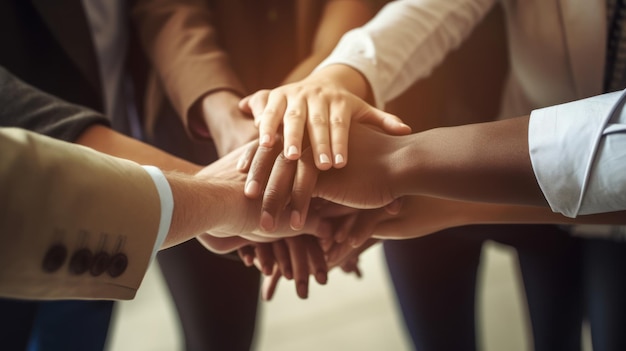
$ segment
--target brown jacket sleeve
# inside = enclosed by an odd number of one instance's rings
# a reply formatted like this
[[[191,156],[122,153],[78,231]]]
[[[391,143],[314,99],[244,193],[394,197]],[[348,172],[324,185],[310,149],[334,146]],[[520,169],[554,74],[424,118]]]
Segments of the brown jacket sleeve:
[[[169,98],[175,110],[181,117],[186,128],[193,136],[197,136],[189,125],[191,107],[199,98],[212,91],[225,89],[234,91],[241,95],[245,94],[243,86],[229,64],[227,55],[218,45],[217,34],[212,22],[212,13],[204,0],[138,0],[133,9],[133,17],[137,27],[142,44],[158,76],[157,80],[148,84],[159,84]],[[147,109],[156,102],[147,101]]]

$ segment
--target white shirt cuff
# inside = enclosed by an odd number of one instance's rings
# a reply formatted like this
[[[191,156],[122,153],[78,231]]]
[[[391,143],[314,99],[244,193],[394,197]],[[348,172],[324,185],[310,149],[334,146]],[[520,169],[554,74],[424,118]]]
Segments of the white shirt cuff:
[[[608,120],[609,115],[618,102],[622,93],[618,92],[532,111],[529,124],[529,151],[534,172],[545,197],[553,211],[569,217],[586,214],[617,211],[626,209],[626,111],[621,106],[616,110],[612,120]]]
[[[172,218],[174,205],[173,195],[169,184],[165,176],[159,168],[152,166],[142,166],[152,178],[157,189],[159,195],[161,207],[161,214],[157,236],[153,249],[150,261],[153,260],[163,243],[169,230]]]

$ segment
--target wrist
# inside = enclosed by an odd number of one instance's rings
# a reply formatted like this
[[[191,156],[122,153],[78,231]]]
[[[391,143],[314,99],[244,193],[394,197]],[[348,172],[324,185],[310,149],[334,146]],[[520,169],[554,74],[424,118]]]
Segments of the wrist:
[[[418,186],[424,177],[423,170],[424,159],[423,152],[420,146],[419,139],[420,134],[412,134],[410,135],[393,137],[394,143],[394,150],[391,156],[386,158],[390,175],[388,180],[391,185],[393,194],[395,198],[403,196],[421,194]]]
[[[186,241],[194,237],[199,234],[206,232],[220,225],[219,219],[223,217],[223,207],[220,198],[219,187],[214,185],[209,179],[199,179],[190,175],[168,172],[166,176],[171,189],[174,202],[171,223],[167,237],[162,247],[170,247]]]
[[[362,73],[350,66],[343,64],[332,64],[313,72],[307,79],[318,80],[325,85],[329,83],[337,87],[348,91],[369,103],[373,102],[373,95],[371,87],[368,81]]]

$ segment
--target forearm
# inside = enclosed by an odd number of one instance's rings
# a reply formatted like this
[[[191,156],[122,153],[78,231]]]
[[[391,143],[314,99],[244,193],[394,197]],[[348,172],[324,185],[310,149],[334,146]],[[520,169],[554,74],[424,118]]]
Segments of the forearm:
[[[174,206],[170,228],[161,249],[173,246],[188,240],[198,235],[214,229],[218,226],[219,220],[224,217],[224,208],[223,201],[225,192],[219,183],[208,180],[199,180],[185,174],[180,174],[173,172],[167,172],[166,176],[170,186],[174,200]]]
[[[411,196],[404,199],[400,215],[390,217],[377,225],[373,233],[374,237],[382,239],[407,239],[427,235],[451,228],[461,226],[485,224],[561,224],[565,225],[576,224],[598,224],[621,225],[626,224],[626,211],[580,216],[576,218],[570,218],[553,212],[547,207],[500,204],[462,201],[420,196]]]
[[[397,195],[420,194],[464,200],[531,205],[548,206],[534,176],[528,149],[528,116],[501,121],[435,129],[401,138],[398,149],[390,166],[398,184]]]
[[[368,1],[358,0],[327,0],[317,27],[316,33],[309,47],[299,49],[299,51],[308,53],[305,59],[300,62],[283,80],[283,84],[291,83],[302,79],[311,73],[315,67],[321,63],[332,51],[342,36],[348,31],[352,29],[363,25],[373,17],[375,9]]]
[[[575,218],[566,217],[561,214],[553,212],[548,208],[544,207],[516,205],[459,202],[459,210],[463,210],[463,219],[459,222],[463,225],[472,224],[592,224],[615,225],[622,225],[626,224],[626,211],[611,212],[591,215],[582,215]]]
[[[322,63],[321,67],[337,64],[349,65],[363,74],[372,85],[374,102],[379,108],[411,86],[416,80],[426,77],[445,57],[449,52],[461,44],[475,26],[489,10],[495,1],[491,0],[464,0],[448,1],[426,0],[407,0],[392,2],[385,7],[370,21],[362,27],[348,33],[343,37],[328,59]]]
[[[142,142],[128,137],[109,128],[98,125],[94,125],[83,132],[77,140],[76,143],[93,148],[98,151],[114,156],[131,160],[143,165],[153,165],[165,171],[177,171],[189,174],[194,174],[203,169],[199,166],[174,156]]]
[[[139,0],[133,9],[133,18],[137,26],[143,46],[173,106],[185,123],[203,123],[202,115],[192,111],[193,107],[198,106],[207,94],[224,89],[236,92],[241,95],[245,93],[243,86],[231,66],[227,54],[218,44],[218,34],[213,22],[215,15],[204,0]],[[202,111],[196,107],[195,111]]]

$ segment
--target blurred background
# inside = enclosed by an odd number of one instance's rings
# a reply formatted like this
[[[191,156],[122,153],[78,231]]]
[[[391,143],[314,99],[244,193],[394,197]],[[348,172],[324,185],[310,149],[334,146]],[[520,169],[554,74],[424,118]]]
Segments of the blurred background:
[[[381,248],[379,244],[362,255],[360,265],[363,275],[361,279],[337,270],[332,271],[327,286],[320,286],[312,281],[308,300],[299,300],[292,282],[281,281],[274,299],[260,304],[260,312],[254,350],[260,351],[357,350],[411,350],[411,346],[404,329],[389,279]],[[484,247],[480,269],[477,299],[479,338],[480,349],[488,351],[504,350],[519,351],[531,349],[532,342],[529,338],[526,306],[523,300],[515,254],[509,247],[488,241]],[[114,323],[110,333],[107,348],[111,351],[135,351],[182,350],[182,341],[176,314],[157,265],[152,265],[135,299],[118,303],[114,315]],[[587,329],[583,334],[584,350],[591,350]]]

